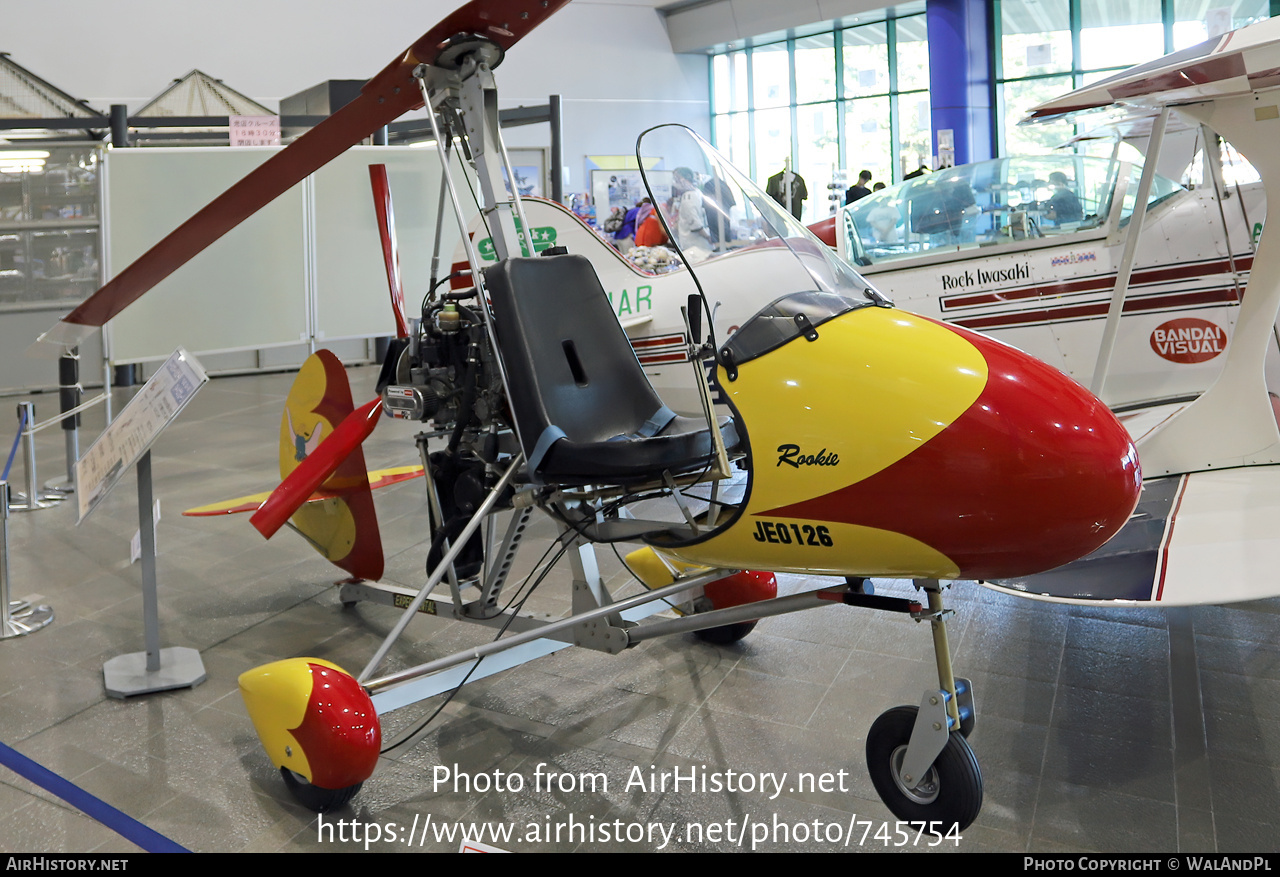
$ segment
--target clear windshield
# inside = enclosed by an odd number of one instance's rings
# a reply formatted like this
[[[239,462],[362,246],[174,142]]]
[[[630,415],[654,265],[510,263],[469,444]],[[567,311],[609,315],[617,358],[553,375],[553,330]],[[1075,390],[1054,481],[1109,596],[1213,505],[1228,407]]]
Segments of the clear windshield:
[[[790,313],[793,305],[807,317],[799,323],[830,318],[851,309],[884,302],[866,280],[695,133],[680,125],[665,125],[643,132],[637,144],[637,156],[651,198],[669,241],[694,276],[706,300],[720,344],[736,342],[738,362],[765,352],[758,344],[747,342],[751,322],[768,318],[775,323],[782,312]],[[793,320],[780,341],[776,332],[769,332],[769,350],[801,332]]]

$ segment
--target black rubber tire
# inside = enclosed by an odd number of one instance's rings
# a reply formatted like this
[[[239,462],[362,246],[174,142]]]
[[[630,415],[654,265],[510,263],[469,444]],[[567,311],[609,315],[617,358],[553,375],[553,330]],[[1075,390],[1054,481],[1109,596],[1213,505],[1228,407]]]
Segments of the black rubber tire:
[[[756,626],[759,620],[751,620],[695,631],[696,636],[706,642],[718,645],[730,645],[744,639]]]
[[[911,791],[896,777],[903,753],[910,739],[918,711],[916,706],[900,706],[887,711],[877,718],[868,733],[866,748],[868,771],[877,792],[890,811],[899,819],[908,822],[925,823],[925,831],[944,835],[953,830],[963,832],[977,817],[982,807],[983,785],[978,762],[964,737],[956,733],[949,734],[947,743],[922,782]]]
[[[281,772],[285,785],[298,802],[308,809],[315,812],[326,813],[339,809],[348,803],[361,788],[362,783],[334,790],[323,788],[312,784],[302,776],[282,766]]]

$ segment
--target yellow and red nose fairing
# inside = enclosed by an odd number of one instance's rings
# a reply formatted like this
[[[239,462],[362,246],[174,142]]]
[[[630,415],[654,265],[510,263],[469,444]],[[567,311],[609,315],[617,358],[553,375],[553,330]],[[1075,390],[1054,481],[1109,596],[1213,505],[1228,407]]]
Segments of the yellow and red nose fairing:
[[[243,673],[239,678],[240,691],[261,742],[274,764],[297,773],[314,785],[326,789],[341,789],[361,783],[371,775],[378,759],[381,742],[380,725],[371,698],[356,680],[336,665],[318,658],[294,658],[268,664]]]
[[[752,452],[752,479],[747,508],[730,526],[692,545],[663,547],[682,558],[704,563],[838,574],[997,579],[1055,567],[1094,551],[1124,524],[1137,501],[1142,477],[1130,436],[1099,400],[1059,371],[1008,346],[979,335],[892,308],[868,307],[845,313],[818,326],[816,341],[799,337],[742,365],[734,382],[721,371],[720,382],[744,420]]]

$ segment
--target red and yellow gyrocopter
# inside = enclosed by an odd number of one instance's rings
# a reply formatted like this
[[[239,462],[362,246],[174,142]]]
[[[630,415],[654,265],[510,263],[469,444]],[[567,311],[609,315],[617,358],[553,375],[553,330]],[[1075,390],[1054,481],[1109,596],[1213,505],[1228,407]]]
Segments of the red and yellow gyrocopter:
[[[919,705],[891,709],[868,734],[867,763],[878,792],[898,818],[963,829],[979,814],[981,774],[965,738],[973,726],[972,691],[951,672],[942,581],[1015,577],[1053,568],[1094,551],[1126,522],[1138,498],[1142,476],[1130,437],[1102,403],[1062,373],[1002,343],[896,309],[688,129],[665,125],[642,134],[638,148],[734,191],[718,254],[703,260],[681,241],[687,221],[667,228],[688,263],[686,344],[701,406],[676,413],[653,391],[587,257],[552,249],[535,256],[518,197],[506,193],[493,70],[515,43],[568,0],[473,0],[436,25],[365,86],[360,96],[232,187],[109,282],[45,338],[73,345],[250,214],[356,142],[406,112],[427,105],[443,168],[459,145],[476,177],[497,262],[485,268],[465,234],[461,187],[447,174],[441,199],[452,203],[470,258],[464,276],[426,296],[420,313],[405,314],[387,205],[383,239],[397,330],[373,401],[355,408],[341,368],[325,355],[308,364],[282,424],[282,483],[253,514],[253,524],[268,537],[288,522],[359,581],[343,584],[343,601],[382,600],[405,608],[397,626],[358,675],[315,658],[293,658],[245,672],[240,688],[266,751],[298,798],[319,811],[343,805],[371,773],[382,745],[378,714],[451,688],[478,660],[481,675],[570,644],[616,653],[653,637],[698,630],[723,643],[744,635],[758,618],[838,603],[903,613],[931,622],[940,680]],[[426,473],[430,543],[427,582],[417,591],[377,584],[383,561],[359,445],[386,416],[424,425],[416,437]],[[532,513],[551,517],[574,578],[573,614],[555,621],[537,620],[498,601]],[[419,609],[495,627],[499,637],[482,647],[378,678],[375,671]],[[595,545],[637,544],[627,563],[648,588],[621,600],[608,594],[594,562]],[[770,303],[729,333],[716,331],[713,305],[745,282]],[[923,601],[875,595],[863,583],[871,575],[916,579]],[[777,597],[774,571],[836,577],[807,592]],[[654,620],[666,601],[679,601],[680,617]],[[711,362],[714,388],[697,365]]]

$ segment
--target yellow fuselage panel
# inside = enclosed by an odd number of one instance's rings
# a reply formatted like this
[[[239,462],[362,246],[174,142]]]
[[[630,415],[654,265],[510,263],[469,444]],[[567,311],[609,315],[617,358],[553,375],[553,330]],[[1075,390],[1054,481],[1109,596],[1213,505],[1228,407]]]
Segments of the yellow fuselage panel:
[[[958,578],[959,568],[949,558],[920,541],[896,532],[864,526],[753,515],[748,513],[723,533],[705,542],[687,547],[661,550],[684,560],[712,566],[840,576],[850,575],[943,578]]]
[[[785,571],[810,571],[834,574],[956,576],[957,565],[932,547],[900,533],[863,526],[769,516],[766,511],[814,499],[869,477],[911,454],[961,416],[981,394],[987,382],[987,366],[982,354],[962,336],[933,322],[896,309],[869,307],[850,312],[820,325],[816,342],[800,338],[740,366],[737,379],[731,382],[721,369],[718,379],[744,421],[752,453],[750,498],[744,514],[721,533],[706,541],[670,552],[690,562]]]

